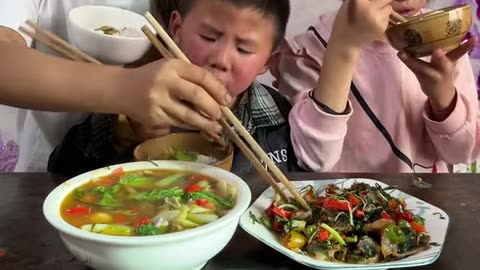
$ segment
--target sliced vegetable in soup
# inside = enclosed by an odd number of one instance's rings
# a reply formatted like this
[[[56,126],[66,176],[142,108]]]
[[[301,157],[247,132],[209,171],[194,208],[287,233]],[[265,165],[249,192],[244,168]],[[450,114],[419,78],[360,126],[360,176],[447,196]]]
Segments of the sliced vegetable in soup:
[[[61,207],[61,214],[64,220],[74,226],[90,232],[121,236],[140,236],[157,235],[185,230],[201,226],[212,222],[220,218],[233,208],[236,200],[236,189],[226,181],[218,180],[202,175],[189,172],[161,170],[149,170],[126,172],[120,169],[107,176],[92,180],[88,183],[76,189],[66,197]]]

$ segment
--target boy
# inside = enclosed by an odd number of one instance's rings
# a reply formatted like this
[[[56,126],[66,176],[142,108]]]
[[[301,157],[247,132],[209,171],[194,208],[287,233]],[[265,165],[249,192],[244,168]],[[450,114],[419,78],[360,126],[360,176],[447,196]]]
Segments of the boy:
[[[289,0],[180,0],[177,9],[171,15],[169,21],[169,32],[180,48],[193,63],[210,71],[229,91],[233,98],[231,108],[242,123],[277,165],[284,170],[294,170],[298,169],[296,160],[292,151],[288,123],[289,103],[275,91],[255,82],[256,76],[267,71],[271,57],[283,38],[290,11]],[[131,160],[131,148],[120,151],[114,147],[114,131],[115,116],[92,115],[87,122],[73,128],[66,137],[63,143],[52,153],[49,163],[49,171],[70,176],[89,170],[115,163]],[[238,174],[246,174],[253,168],[249,161],[236,149],[232,171]],[[168,127],[164,127],[160,133],[153,134],[157,136],[168,133]]]

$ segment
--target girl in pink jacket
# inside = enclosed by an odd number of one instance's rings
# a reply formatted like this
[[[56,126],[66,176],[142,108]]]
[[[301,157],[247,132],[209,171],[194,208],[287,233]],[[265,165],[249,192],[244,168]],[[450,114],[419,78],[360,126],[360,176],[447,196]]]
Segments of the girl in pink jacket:
[[[272,72],[277,79],[275,86],[288,97],[294,106],[290,115],[291,134],[295,152],[303,167],[315,171],[360,172],[447,172],[447,164],[467,163],[477,158],[480,150],[479,108],[474,77],[467,53],[474,45],[474,39],[467,39],[460,47],[449,53],[437,48],[428,61],[414,58],[403,52],[397,52],[389,45],[384,34],[392,8],[406,17],[422,12],[428,0],[346,0],[336,15],[324,15],[304,33],[287,42],[273,65]]]

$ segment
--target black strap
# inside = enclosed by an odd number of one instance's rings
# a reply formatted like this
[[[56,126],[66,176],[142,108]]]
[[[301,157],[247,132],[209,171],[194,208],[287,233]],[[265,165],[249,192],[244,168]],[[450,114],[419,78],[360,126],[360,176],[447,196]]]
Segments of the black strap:
[[[414,165],[410,159],[397,147],[388,131],[387,130],[375,114],[371,109],[353,82],[352,81],[350,87],[351,91],[367,115],[376,127],[384,137],[387,141],[395,155],[413,170],[414,170]],[[321,36],[318,32],[315,27],[311,26],[308,29],[308,31],[312,31],[313,33],[322,44],[326,48],[328,44]]]
[[[335,111],[327,105],[320,102],[314,97],[314,89],[313,89],[309,91],[308,95],[311,100],[313,100],[316,105],[322,110],[328,114],[339,116],[340,115],[345,115],[349,113],[348,107],[347,105],[344,111],[340,113]]]
[[[310,26],[308,29],[308,31],[312,31],[313,33],[316,37],[322,44],[325,48],[327,47],[327,43],[318,32],[316,28],[314,26]]]
[[[414,171],[414,167],[412,161],[397,147],[393,140],[391,136],[384,126],[376,116],[369,106],[356,87],[352,82],[351,86],[351,90],[353,94],[365,112],[373,123],[382,134],[389,144],[392,150],[396,156],[406,164]]]

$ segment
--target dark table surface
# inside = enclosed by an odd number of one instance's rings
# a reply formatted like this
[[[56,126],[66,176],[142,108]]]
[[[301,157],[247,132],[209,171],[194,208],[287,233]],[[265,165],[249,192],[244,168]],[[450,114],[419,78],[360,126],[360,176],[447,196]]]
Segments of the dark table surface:
[[[49,192],[64,179],[47,174],[37,173],[0,174],[0,270],[33,269],[41,270],[70,269],[89,270],[85,266],[74,258],[63,245],[55,230],[48,224],[43,215],[42,204]],[[375,179],[399,187],[402,191],[424,200],[445,210],[450,217],[450,227],[441,257],[432,265],[420,267],[416,269],[477,269],[480,256],[480,177],[472,174],[454,174],[420,175],[424,181],[433,185],[428,189],[421,189],[413,185],[413,176],[409,174],[325,174],[304,173],[287,175],[291,180],[331,179],[349,177],[363,177]],[[302,269],[306,268],[263,244],[239,228],[226,248],[208,263],[204,270],[235,269]],[[252,202],[267,188],[266,184],[256,176],[244,177],[250,185],[253,193]]]

